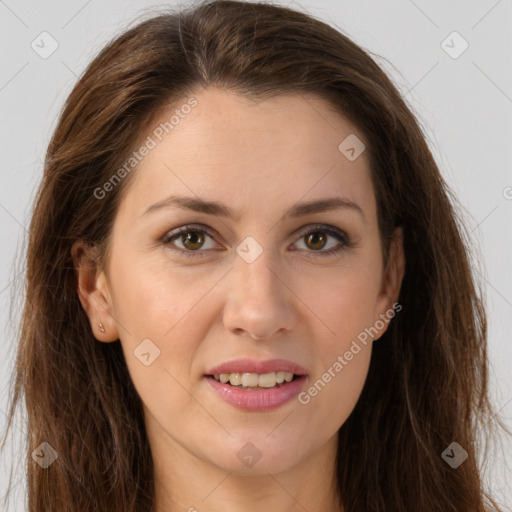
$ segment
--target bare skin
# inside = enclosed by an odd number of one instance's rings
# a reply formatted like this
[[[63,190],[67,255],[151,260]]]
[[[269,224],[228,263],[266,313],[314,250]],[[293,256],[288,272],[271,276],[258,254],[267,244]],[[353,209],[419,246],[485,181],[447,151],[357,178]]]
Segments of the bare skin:
[[[337,432],[355,407],[367,376],[372,345],[386,330],[390,322],[379,322],[397,300],[405,266],[401,231],[397,229],[388,264],[384,265],[377,221],[376,201],[365,151],[352,162],[337,147],[349,134],[363,135],[323,99],[289,94],[256,103],[234,93],[211,87],[194,95],[199,104],[140,162],[135,178],[122,200],[113,226],[110,257],[102,270],[88,263],[87,247],[78,241],[73,248],[80,298],[99,343],[120,340],[134,385],[143,401],[147,431],[155,466],[156,511],[160,512],[197,511],[221,512],[273,510],[288,511],[341,510],[335,482]],[[239,357],[261,360],[284,358],[305,367],[308,375],[305,392],[331,368],[329,382],[316,394],[293,399],[274,410],[259,412],[241,410],[221,400],[204,376],[211,367]],[[233,219],[171,206],[143,214],[149,207],[172,194],[220,202],[234,211]],[[297,204],[339,196],[358,205],[292,217],[285,217],[286,212]],[[340,371],[333,371],[333,364],[350,349],[359,334],[371,326],[379,326],[375,334]],[[209,230],[202,238],[191,228],[195,246],[185,245],[182,236],[162,241],[166,234],[188,224]],[[248,235],[259,244],[263,252],[250,264],[235,251]],[[147,338],[161,351],[148,367],[133,352]],[[262,456],[251,468],[243,464],[237,454],[250,441]],[[325,226],[343,232],[349,240],[344,242],[324,230]],[[326,257],[321,254],[337,247],[341,249]],[[320,231],[320,241],[307,236]],[[169,119],[174,107],[161,118]]]

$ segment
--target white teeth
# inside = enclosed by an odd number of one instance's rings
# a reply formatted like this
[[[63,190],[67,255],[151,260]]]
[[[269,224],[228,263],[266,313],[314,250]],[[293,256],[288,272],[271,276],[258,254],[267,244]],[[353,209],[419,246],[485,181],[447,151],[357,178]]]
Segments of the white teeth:
[[[242,385],[246,387],[254,387],[258,386],[259,380],[258,374],[252,373],[243,373],[242,376]]]
[[[272,373],[263,374],[259,375],[258,381],[258,385],[259,387],[270,388],[275,386],[277,382],[277,377],[275,372],[270,372]]]
[[[231,373],[229,379],[231,385],[241,385],[242,383],[242,374],[240,373]]]
[[[292,382],[294,374],[290,372],[277,371],[279,372],[272,372],[264,374],[248,373],[237,373],[214,375],[215,380],[219,381],[222,383],[229,383],[234,386],[253,387],[272,388],[277,384],[281,384],[284,382]]]

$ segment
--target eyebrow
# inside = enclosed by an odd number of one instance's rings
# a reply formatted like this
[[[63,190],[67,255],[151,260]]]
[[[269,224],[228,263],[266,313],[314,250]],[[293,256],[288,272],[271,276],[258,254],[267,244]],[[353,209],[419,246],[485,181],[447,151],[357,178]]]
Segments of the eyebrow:
[[[196,197],[190,197],[184,196],[172,195],[151,205],[144,211],[143,216],[159,210],[173,207],[218,216],[234,219],[236,214],[226,205],[215,201],[209,201]],[[342,209],[352,210],[360,214],[360,215],[365,222],[365,216],[361,207],[356,203],[346,198],[340,197],[331,197],[307,202],[297,203],[286,212],[284,218],[294,218],[307,215]]]

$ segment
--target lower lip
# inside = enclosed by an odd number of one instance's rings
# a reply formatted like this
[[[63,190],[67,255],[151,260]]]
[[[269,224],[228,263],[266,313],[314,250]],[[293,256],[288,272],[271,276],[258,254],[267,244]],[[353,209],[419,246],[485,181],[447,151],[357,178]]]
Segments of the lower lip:
[[[253,390],[255,391],[241,389],[220,382],[209,376],[205,378],[224,401],[237,408],[248,411],[258,412],[271,410],[280,407],[298,395],[306,382],[307,376],[304,375],[296,377],[292,382],[281,384],[274,388]]]

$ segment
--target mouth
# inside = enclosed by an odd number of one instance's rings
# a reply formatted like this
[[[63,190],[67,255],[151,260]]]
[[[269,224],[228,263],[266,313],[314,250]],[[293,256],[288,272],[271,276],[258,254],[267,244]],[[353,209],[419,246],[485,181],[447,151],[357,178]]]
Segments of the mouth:
[[[225,363],[209,370],[204,376],[213,390],[222,400],[235,407],[247,411],[261,412],[277,408],[288,402],[298,395],[305,385],[308,378],[306,371],[298,365],[286,360],[278,359],[263,361],[244,359]]]
[[[289,383],[300,377],[292,372],[278,371],[261,374],[255,373],[223,373],[208,375],[206,377],[211,378],[220,383],[229,385],[234,388],[249,391],[275,389],[279,389],[284,384]]]

